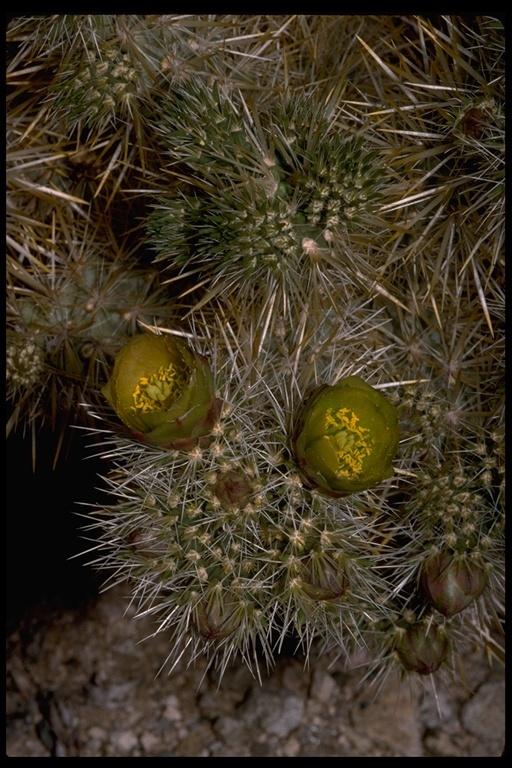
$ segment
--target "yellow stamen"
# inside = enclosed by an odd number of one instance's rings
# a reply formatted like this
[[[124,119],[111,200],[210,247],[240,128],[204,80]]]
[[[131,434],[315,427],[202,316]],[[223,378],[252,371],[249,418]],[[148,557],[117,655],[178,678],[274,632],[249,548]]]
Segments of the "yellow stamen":
[[[172,401],[180,394],[186,382],[186,376],[171,363],[166,369],[161,365],[157,372],[148,376],[142,376],[133,393],[134,404],[132,410],[144,413],[151,411],[162,411],[167,409]]]
[[[365,434],[371,430],[358,425],[359,417],[347,408],[341,408],[333,416],[333,409],[329,408],[326,413],[326,433],[324,438],[335,444],[338,467],[337,477],[355,478],[362,472],[364,459],[371,454],[371,447],[374,441]]]

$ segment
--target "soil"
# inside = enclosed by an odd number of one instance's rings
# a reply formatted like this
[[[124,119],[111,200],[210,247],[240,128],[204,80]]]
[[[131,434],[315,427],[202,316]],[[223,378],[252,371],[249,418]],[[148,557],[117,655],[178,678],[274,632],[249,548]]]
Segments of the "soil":
[[[238,660],[226,671],[220,683],[217,671],[206,671],[202,660],[187,668],[185,661],[170,674],[160,669],[170,649],[165,632],[149,638],[153,627],[144,620],[131,620],[128,591],[116,588],[72,608],[42,603],[26,612],[8,634],[7,697],[7,754],[12,757],[188,756],[192,757],[321,756],[489,757],[503,755],[505,730],[504,707],[505,690],[504,669],[488,667],[487,661],[475,652],[462,658],[467,690],[462,686],[433,686],[430,679],[411,678],[403,683],[390,674],[380,689],[362,681],[365,673],[363,653],[348,666],[313,654],[307,667],[303,658],[284,652],[273,670],[257,681]]]

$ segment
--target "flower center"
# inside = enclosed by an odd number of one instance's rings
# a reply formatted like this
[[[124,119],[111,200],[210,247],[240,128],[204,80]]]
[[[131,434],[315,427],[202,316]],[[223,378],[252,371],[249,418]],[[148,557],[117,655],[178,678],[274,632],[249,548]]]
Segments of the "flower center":
[[[347,408],[341,408],[333,415],[333,409],[329,408],[326,413],[326,431],[325,438],[331,441],[334,445],[338,462],[338,469],[337,476],[351,478],[357,476],[362,472],[364,459],[371,454],[371,448],[373,441],[369,435],[364,435],[371,430],[358,425],[359,419],[355,413]]]
[[[172,401],[180,394],[186,382],[186,376],[171,363],[168,367],[160,366],[157,372],[147,376],[142,376],[133,393],[134,404],[132,410],[144,413],[151,411],[162,411],[167,409]]]

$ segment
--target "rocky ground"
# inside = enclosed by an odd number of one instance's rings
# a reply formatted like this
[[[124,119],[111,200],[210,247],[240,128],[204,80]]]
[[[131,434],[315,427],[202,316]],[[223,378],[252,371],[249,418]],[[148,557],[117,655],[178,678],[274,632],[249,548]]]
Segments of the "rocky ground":
[[[274,670],[258,684],[242,664],[229,668],[219,685],[218,673],[206,672],[204,663],[157,674],[170,648],[165,633],[140,641],[152,632],[144,620],[130,621],[130,611],[126,612],[126,593],[118,589],[84,600],[78,608],[40,603],[11,624],[7,642],[7,754],[11,757],[189,756],[200,757],[237,756],[376,756],[437,757],[502,756],[505,738],[505,685],[503,668],[489,668],[485,659],[473,653],[462,659],[468,691],[461,686],[436,686],[437,700],[431,684],[400,683],[391,675],[379,690],[362,682],[364,657],[355,660],[348,670],[339,661],[330,667],[327,658],[313,658],[308,669],[301,658],[283,654]]]

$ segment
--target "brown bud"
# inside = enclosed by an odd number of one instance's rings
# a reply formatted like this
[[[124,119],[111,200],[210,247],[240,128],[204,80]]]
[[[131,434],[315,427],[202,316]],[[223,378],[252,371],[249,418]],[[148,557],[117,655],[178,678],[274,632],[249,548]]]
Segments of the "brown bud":
[[[213,489],[214,494],[224,507],[243,510],[248,503],[253,492],[252,486],[247,478],[242,472],[235,470],[229,470],[219,475]]]
[[[454,554],[445,552],[432,555],[425,563],[421,577],[421,584],[428,601],[439,611],[444,615],[449,618],[462,611],[482,593],[487,583],[487,574],[481,564],[466,557],[461,558]]]
[[[196,629],[204,639],[214,641],[220,640],[230,636],[236,630],[239,625],[239,621],[237,617],[236,606],[228,601],[224,602],[221,598],[216,595],[203,600],[196,606],[195,611],[194,621]]]
[[[435,672],[440,666],[446,657],[449,649],[449,642],[448,638],[442,629],[432,624],[430,626],[423,622],[417,622],[399,634],[396,643],[396,650],[401,662],[405,669],[425,675]]]
[[[312,553],[303,563],[301,587],[306,596],[313,600],[319,601],[334,600],[343,596],[349,585],[349,580],[344,566],[336,562],[322,553]]]

